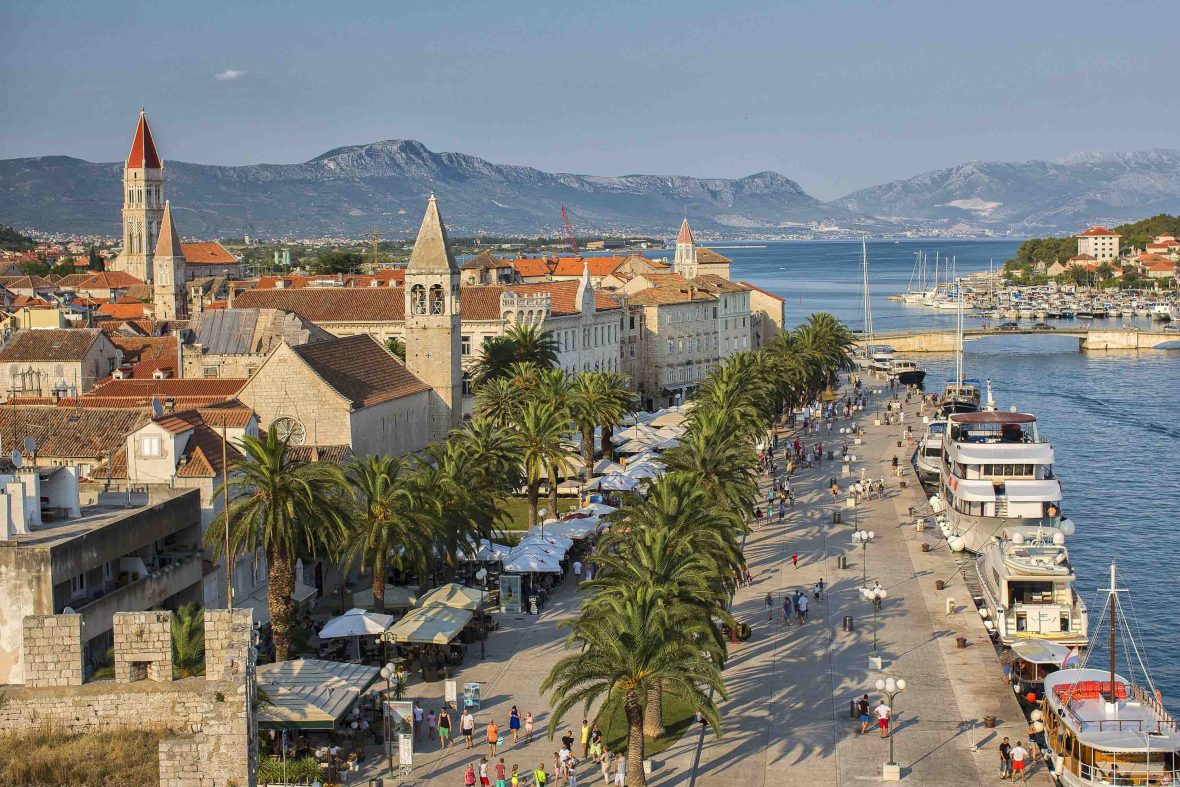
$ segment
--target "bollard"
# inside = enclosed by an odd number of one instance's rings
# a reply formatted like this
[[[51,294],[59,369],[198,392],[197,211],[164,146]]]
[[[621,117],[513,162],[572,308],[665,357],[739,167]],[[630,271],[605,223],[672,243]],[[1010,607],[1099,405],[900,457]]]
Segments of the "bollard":
[[[847,569],[847,559],[845,555],[838,555],[837,558],[837,569]]]
[[[967,649],[967,638],[959,635],[956,639],[956,645],[958,649]]]
[[[842,523],[842,519],[841,512],[837,510],[833,512],[833,524],[837,524],[837,525]]]
[[[983,726],[988,729],[995,729],[997,722],[997,718],[994,716],[983,716]]]
[[[935,588],[940,591],[945,589],[946,585],[944,580],[935,580]]]
[[[851,699],[850,702],[850,718],[854,720],[859,719],[859,715],[857,707],[857,703],[855,699]]]
[[[852,616],[844,616],[843,621],[843,630],[847,632],[854,632],[854,621]]]
[[[924,542],[921,546],[921,551],[925,553],[929,553],[931,548],[929,543]]]

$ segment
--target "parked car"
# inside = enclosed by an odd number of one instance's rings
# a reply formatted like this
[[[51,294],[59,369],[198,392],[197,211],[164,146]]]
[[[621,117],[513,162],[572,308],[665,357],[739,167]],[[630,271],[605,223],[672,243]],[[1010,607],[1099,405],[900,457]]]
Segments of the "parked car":
[[[1044,322],[1036,322],[1032,327],[1032,331],[1052,331],[1056,330],[1056,328]]]
[[[1001,324],[996,328],[1000,331],[1017,331],[1021,329],[1018,323],[1009,321]]]

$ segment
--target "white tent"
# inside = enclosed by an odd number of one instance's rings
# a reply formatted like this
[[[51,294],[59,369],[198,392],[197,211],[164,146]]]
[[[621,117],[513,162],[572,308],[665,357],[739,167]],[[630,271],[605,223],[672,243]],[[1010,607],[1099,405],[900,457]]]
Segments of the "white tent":
[[[531,544],[535,544],[547,549],[566,551],[573,546],[573,540],[559,531],[550,530],[561,523],[555,521],[545,524],[543,534],[540,526],[533,526],[518,543],[517,548]]]
[[[638,438],[630,440],[616,447],[614,451],[618,454],[636,454],[647,451],[655,450],[655,446],[664,438],[655,435],[650,437]]]
[[[378,677],[379,671],[376,667],[314,659],[305,659],[258,665],[255,669],[256,686],[266,692],[267,702],[259,703],[257,713],[259,725],[264,728],[279,728],[294,727],[313,730],[331,730],[337,722]]]
[[[592,503],[578,510],[581,512],[585,512],[600,517],[618,510],[617,508],[603,503]]]
[[[369,636],[380,634],[387,630],[395,620],[392,616],[369,611],[359,608],[354,608],[340,616],[328,620],[319,632],[319,638],[326,639],[346,637]]]
[[[685,413],[679,412],[679,408],[673,408],[668,410],[662,411],[652,418],[649,424],[654,427],[679,426],[683,424],[686,419]]]
[[[561,573],[562,569],[556,560],[551,561],[544,559],[542,555],[526,551],[519,551],[512,554],[504,563],[504,570],[513,573]]]
[[[623,466],[613,461],[606,459],[600,459],[594,466],[594,474],[599,476],[623,471]]]
[[[482,595],[479,589],[465,587],[457,583],[447,583],[426,593],[419,602],[419,606],[424,608],[434,604],[438,604],[449,607],[474,611],[478,609],[482,602]]]
[[[625,473],[626,477],[633,479],[657,478],[664,474],[664,467],[661,463],[653,462],[647,462],[630,466]]]
[[[638,424],[626,428],[612,435],[611,441],[616,444],[624,443],[634,440],[645,440],[655,438],[660,436],[658,430],[646,424]]]
[[[639,484],[639,480],[628,474],[611,474],[598,479],[598,488],[607,491],[630,491],[635,489]]]
[[[465,625],[473,618],[472,611],[436,604],[432,604],[412,610],[387,631],[385,638],[392,642],[422,644],[446,644],[459,635]]]
[[[674,437],[669,437],[656,444],[655,449],[662,451],[678,447],[680,443],[679,439]]]
[[[573,539],[579,539],[598,531],[601,522],[596,518],[573,518],[546,526],[546,536],[555,535]]]

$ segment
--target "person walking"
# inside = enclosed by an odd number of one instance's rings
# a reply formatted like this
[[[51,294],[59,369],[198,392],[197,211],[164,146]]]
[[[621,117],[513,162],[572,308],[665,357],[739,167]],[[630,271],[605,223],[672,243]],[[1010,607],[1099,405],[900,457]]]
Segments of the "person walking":
[[[860,732],[862,735],[867,733],[869,724],[871,720],[870,713],[870,704],[868,694],[864,694],[862,698],[857,701],[856,706],[861,727]]]
[[[494,758],[496,757],[499,738],[498,726],[494,719],[489,719],[486,729],[486,739],[489,746],[490,757]]]
[[[500,757],[494,768],[496,778],[495,787],[507,787],[506,782],[506,768],[503,757]]]
[[[621,751],[617,756],[615,764],[614,781],[615,787],[625,787],[626,781],[626,757]]]
[[[889,733],[890,715],[890,707],[882,700],[874,710],[878,717],[878,725],[881,739],[887,737]]]
[[[600,767],[604,782],[604,787],[610,787],[611,781],[611,768],[613,757],[609,751],[604,751],[599,759]]]
[[[821,577],[815,586],[814,596],[816,600],[821,600],[825,587],[824,579]]]
[[[460,719],[460,730],[465,739],[467,749],[473,748],[473,738],[475,726],[475,721],[468,708],[464,708],[463,712]]]
[[[1016,745],[1012,749],[1010,753],[1012,764],[1012,781],[1015,782],[1018,773],[1023,784],[1026,780],[1026,775],[1025,764],[1029,753],[1022,745],[1021,741],[1017,741]]]
[[[526,744],[530,744],[533,739],[533,730],[534,722],[532,712],[526,712],[524,720],[524,727],[526,742]]]
[[[582,564],[580,560],[576,559],[573,563],[573,570],[575,586],[575,590],[578,591],[582,576]]]
[[[427,740],[430,741],[434,739],[437,719],[433,710],[430,710],[427,714],[426,720],[427,724],[427,734],[428,732]]]
[[[789,594],[784,594],[782,606],[783,620],[786,625],[790,627],[793,611],[793,604]]]
[[[541,762],[533,772],[534,783],[535,787],[545,787],[548,783],[548,775],[546,771],[544,762]]]
[[[439,713],[438,722],[440,746],[444,752],[450,742],[451,730],[451,718],[445,704]]]
[[[416,700],[412,709],[414,732],[414,739],[416,742],[420,740],[423,725],[424,715],[424,711],[420,702]]]
[[[513,764],[511,771],[510,779],[511,787],[519,787],[519,779],[518,766],[515,764]]]
[[[490,782],[488,768],[488,761],[486,757],[481,757],[478,766],[479,780],[481,787],[490,787]]]
[[[768,592],[765,600],[765,604],[768,622],[771,622],[773,619],[774,601],[772,593]]]
[[[1008,737],[1004,737],[999,747],[999,751],[1001,759],[1000,768],[1000,775],[1001,779],[1006,779],[1010,778],[1012,774],[1011,745]]]
[[[512,738],[512,744],[515,745],[518,743],[518,737],[521,724],[520,712],[515,704],[511,708],[509,718],[509,726]]]
[[[800,591],[796,600],[796,604],[801,624],[805,624],[807,621],[809,601],[806,595]]]
[[[796,570],[798,569],[798,564],[799,556],[797,552],[792,554],[792,561],[793,565]]]
[[[465,770],[464,779],[465,787],[475,787],[476,779],[475,769],[473,764],[469,764]]]

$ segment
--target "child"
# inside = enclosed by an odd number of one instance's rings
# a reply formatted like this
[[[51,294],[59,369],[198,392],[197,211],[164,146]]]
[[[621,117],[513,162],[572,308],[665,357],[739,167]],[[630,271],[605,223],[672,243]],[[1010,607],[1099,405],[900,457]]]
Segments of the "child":
[[[518,767],[516,763],[512,765],[510,780],[511,787],[519,787],[519,782]]]

